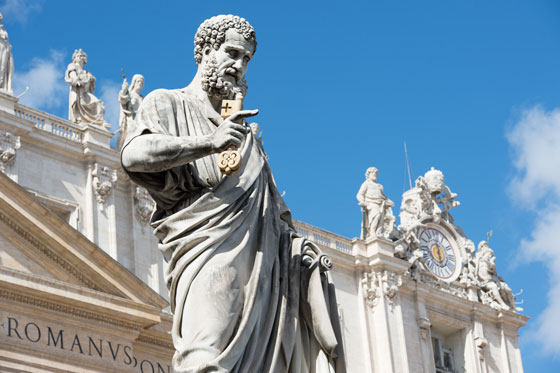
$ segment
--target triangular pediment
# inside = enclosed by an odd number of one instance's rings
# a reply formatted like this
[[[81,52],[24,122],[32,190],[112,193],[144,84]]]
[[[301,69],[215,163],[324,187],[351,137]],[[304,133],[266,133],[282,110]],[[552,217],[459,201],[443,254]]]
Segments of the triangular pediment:
[[[0,230],[0,267],[9,268],[17,271],[39,276],[55,279],[56,275],[50,271],[45,265],[39,262],[40,258],[31,254],[34,252],[26,245],[22,244],[17,236],[10,234],[9,230],[6,226],[2,226]],[[68,282],[75,283],[72,278],[69,275]]]
[[[15,291],[34,292],[38,289],[58,295],[69,300],[80,299],[87,303],[87,298],[102,298],[119,304],[124,303],[146,310],[160,311],[167,306],[167,302],[128,270],[34,198],[29,192],[0,172],[0,279],[1,287],[10,288]]]

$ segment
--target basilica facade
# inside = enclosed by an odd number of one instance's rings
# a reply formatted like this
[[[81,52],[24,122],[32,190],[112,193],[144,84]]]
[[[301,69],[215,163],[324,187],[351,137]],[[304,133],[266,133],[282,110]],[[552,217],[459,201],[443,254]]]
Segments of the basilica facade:
[[[171,360],[174,350],[169,332],[172,324],[164,275],[164,263],[149,224],[154,203],[147,191],[133,182],[122,169],[119,149],[111,146],[113,135],[103,117],[103,102],[88,96],[96,107],[80,108],[85,93],[72,85],[81,76],[90,79],[83,69],[84,52],[77,51],[66,78],[74,92],[71,96],[69,121],[21,104],[9,89],[0,89],[0,372],[171,372]],[[370,169],[357,197],[363,211],[362,237],[350,239],[301,222],[293,222],[299,234],[318,245],[331,258],[348,372],[399,372],[478,373],[523,371],[517,331],[529,321],[518,308],[511,290],[497,272],[494,254],[487,241],[476,244],[466,236],[450,212],[459,206],[457,195],[446,185],[442,171],[430,169],[402,197],[398,222],[393,213],[395,202],[388,200],[376,178],[378,170]],[[121,123],[134,119],[134,105],[127,98],[136,93],[123,93]]]

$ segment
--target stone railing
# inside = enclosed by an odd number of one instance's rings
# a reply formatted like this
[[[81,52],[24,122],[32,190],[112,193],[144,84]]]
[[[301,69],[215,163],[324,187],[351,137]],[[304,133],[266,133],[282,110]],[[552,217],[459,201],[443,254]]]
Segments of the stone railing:
[[[298,233],[312,242],[325,247],[348,254],[352,254],[352,243],[350,239],[327,231],[302,222],[294,220],[294,225]]]
[[[56,136],[61,137],[76,142],[82,142],[82,128],[78,125],[41,111],[30,108],[23,105],[17,104],[15,108],[15,114],[16,116],[34,123],[35,127],[39,129],[50,133]]]

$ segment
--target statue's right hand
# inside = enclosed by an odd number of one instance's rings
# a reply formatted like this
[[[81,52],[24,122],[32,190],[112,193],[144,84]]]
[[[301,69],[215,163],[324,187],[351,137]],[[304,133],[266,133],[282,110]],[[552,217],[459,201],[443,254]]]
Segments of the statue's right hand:
[[[216,131],[211,136],[211,140],[214,152],[221,152],[230,148],[238,149],[245,135],[251,131],[250,127],[245,124],[237,123],[240,121],[244,121],[244,119],[258,114],[258,110],[241,110],[228,118],[217,127]]]
[[[240,146],[243,139],[245,135],[250,129],[249,127],[244,125],[235,123],[229,120],[225,120],[222,124],[220,124],[214,133],[210,136],[211,144],[212,142],[213,151],[217,153],[232,148],[236,149]]]

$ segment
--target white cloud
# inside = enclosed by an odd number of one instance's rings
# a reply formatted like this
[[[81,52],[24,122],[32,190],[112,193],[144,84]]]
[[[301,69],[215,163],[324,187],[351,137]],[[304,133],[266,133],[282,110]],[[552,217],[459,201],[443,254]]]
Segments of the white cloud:
[[[109,80],[105,80],[99,85],[99,89],[96,84],[96,96],[99,91],[99,98],[104,102],[105,108],[105,115],[104,117],[105,121],[111,124],[111,131],[118,131],[120,108],[120,104],[118,98],[121,85],[115,82]]]
[[[536,211],[536,222],[530,237],[521,241],[519,254],[524,260],[543,262],[549,271],[550,290],[547,296],[548,304],[537,318],[534,326],[529,329],[528,338],[542,345],[542,351],[553,356],[560,356],[560,325],[557,321],[560,314],[560,246],[558,242],[558,232],[560,232],[560,110],[546,111],[538,106],[524,111],[520,121],[508,132],[507,137],[514,151],[515,157],[514,164],[519,174],[510,183],[510,193],[515,202]]]
[[[30,14],[35,11],[41,11],[43,0],[4,0],[0,6],[0,10],[4,18],[8,23],[15,22],[26,23]]]
[[[50,57],[46,59],[38,58],[33,59],[30,67],[27,71],[14,73],[14,94],[19,95],[29,86],[29,91],[20,98],[20,102],[25,105],[44,110],[60,108],[68,99],[68,86],[64,80],[64,67],[63,60],[64,56],[61,52],[55,51],[51,51]]]

